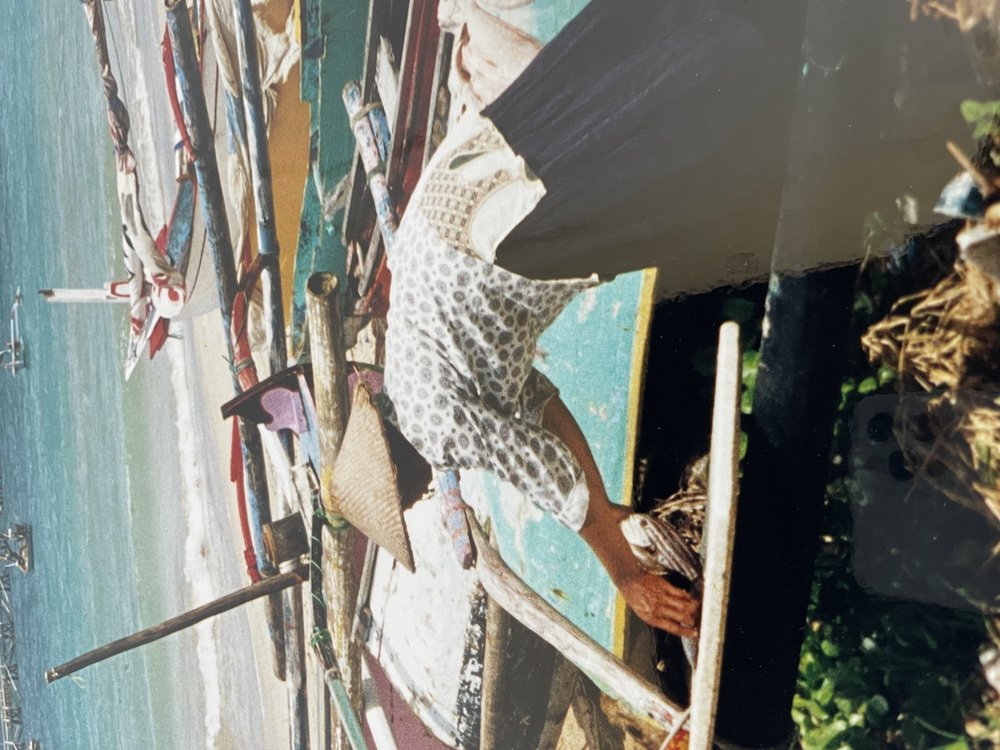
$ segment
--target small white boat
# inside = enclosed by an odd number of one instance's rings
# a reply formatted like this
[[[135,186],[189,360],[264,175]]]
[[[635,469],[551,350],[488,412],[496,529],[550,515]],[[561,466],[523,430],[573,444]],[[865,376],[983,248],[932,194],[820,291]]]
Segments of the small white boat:
[[[22,301],[21,289],[18,285],[10,314],[10,336],[8,344],[0,352],[0,362],[4,368],[10,370],[11,375],[16,376],[18,369],[26,367],[25,350],[24,343],[20,333],[19,322],[19,311]]]

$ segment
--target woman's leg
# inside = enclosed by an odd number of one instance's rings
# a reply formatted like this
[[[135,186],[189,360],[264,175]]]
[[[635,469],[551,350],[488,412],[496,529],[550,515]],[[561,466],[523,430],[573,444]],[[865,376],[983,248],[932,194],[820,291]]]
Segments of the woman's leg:
[[[647,573],[640,567],[619,528],[619,522],[632,511],[610,502],[599,471],[588,444],[574,418],[559,397],[555,396],[547,403],[543,415],[543,427],[561,439],[580,464],[585,476],[590,496],[587,516],[580,533],[599,559],[627,603],[642,620],[651,625],[680,636],[693,637],[697,632],[696,626],[699,603],[688,593],[671,585],[663,578]]]

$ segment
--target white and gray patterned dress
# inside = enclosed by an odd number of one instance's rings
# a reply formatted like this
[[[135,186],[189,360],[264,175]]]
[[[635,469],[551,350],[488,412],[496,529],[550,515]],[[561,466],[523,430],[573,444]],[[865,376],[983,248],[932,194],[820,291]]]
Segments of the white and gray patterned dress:
[[[394,406],[392,418],[402,433],[435,469],[488,469],[510,482],[526,497],[574,530],[580,530],[587,512],[588,494],[580,467],[563,443],[540,426],[542,409],[557,389],[533,367],[537,339],[578,292],[597,283],[597,278],[538,281],[519,276],[491,263],[498,242],[537,202],[544,190],[486,119],[472,116],[460,122],[443,142],[421,177],[388,255],[392,279],[386,341],[385,388]]]

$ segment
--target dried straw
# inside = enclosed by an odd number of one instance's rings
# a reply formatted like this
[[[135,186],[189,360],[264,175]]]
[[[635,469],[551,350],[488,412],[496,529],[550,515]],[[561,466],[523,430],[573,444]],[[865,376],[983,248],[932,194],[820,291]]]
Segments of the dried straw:
[[[887,318],[871,327],[862,338],[862,345],[872,363],[892,366],[898,371],[902,390],[934,392],[932,397],[910,395],[901,399],[894,425],[896,437],[913,473],[939,490],[945,497],[984,516],[992,524],[1000,529],[1000,431],[1000,372],[995,355],[1000,345],[998,291],[994,280],[973,266],[958,261],[953,272],[934,287],[898,300]]]
[[[1000,17],[1000,9],[994,0],[910,0],[910,18],[915,21],[921,15],[947,19],[956,23],[961,31],[966,32],[984,22],[995,25]]]
[[[916,476],[931,485],[950,500],[985,517],[994,526],[1000,530],[1000,430],[1000,391],[979,391],[961,388],[948,390],[930,399],[910,397],[902,399],[896,415],[894,430],[897,440]]]
[[[1000,372],[994,355],[1000,344],[1000,331],[998,327],[998,291],[994,282],[974,266],[957,261],[954,271],[934,287],[900,299],[886,319],[872,326],[863,336],[861,343],[871,362],[884,364],[895,368],[904,387],[916,387],[928,391],[940,388],[987,388],[1000,382]]]
[[[665,499],[657,500],[655,506],[650,510],[651,515],[668,522],[676,529],[693,550],[700,553],[704,525],[707,496],[707,484],[709,456],[705,454],[692,461],[685,469],[679,490]]]

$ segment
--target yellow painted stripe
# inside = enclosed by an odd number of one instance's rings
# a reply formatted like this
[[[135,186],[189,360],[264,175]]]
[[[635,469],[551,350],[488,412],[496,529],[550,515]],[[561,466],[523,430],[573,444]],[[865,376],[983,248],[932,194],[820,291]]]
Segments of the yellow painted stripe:
[[[627,422],[627,442],[625,449],[623,488],[623,501],[631,506],[634,483],[636,455],[647,358],[657,272],[656,268],[644,269],[640,289],[630,370]],[[620,593],[616,593],[613,627],[613,653],[620,657],[624,655],[627,617],[627,607]]]

